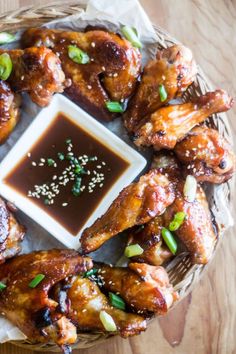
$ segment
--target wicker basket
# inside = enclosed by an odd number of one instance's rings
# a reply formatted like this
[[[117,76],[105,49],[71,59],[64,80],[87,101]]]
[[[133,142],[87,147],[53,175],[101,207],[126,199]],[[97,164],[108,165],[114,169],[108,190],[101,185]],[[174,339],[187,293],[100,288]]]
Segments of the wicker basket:
[[[39,26],[46,22],[78,13],[84,10],[86,6],[84,0],[74,0],[69,2],[65,5],[60,2],[54,2],[48,5],[24,7],[17,10],[0,15],[0,31],[14,32],[21,29],[25,29],[32,26],[32,20],[34,27]],[[192,265],[187,254],[182,254],[167,265],[167,271],[176,291],[178,291],[180,300],[188,294],[196,283],[206,266],[200,265]],[[191,97],[197,96],[212,89],[211,84],[200,68],[199,68],[196,82],[190,86],[184,96],[185,100]],[[80,333],[78,343],[74,345],[74,349],[78,349],[87,348],[99,343],[111,336],[109,334],[97,333],[90,334],[86,333]],[[229,124],[225,114],[217,114],[210,118],[207,123],[211,126],[216,128],[227,139],[232,143],[232,138]],[[56,352],[60,351],[58,347],[53,344],[33,344],[26,340],[22,341],[13,341],[12,343],[18,346],[33,350],[49,352],[49,351]],[[173,44],[178,43],[178,41],[169,35],[159,27],[154,26],[158,37],[157,49],[165,48]],[[229,206],[233,191],[234,181],[223,184],[223,194]],[[215,247],[219,244],[219,240],[223,234],[223,230],[219,230],[219,236],[216,242]],[[213,203],[215,209],[217,210],[219,206]]]

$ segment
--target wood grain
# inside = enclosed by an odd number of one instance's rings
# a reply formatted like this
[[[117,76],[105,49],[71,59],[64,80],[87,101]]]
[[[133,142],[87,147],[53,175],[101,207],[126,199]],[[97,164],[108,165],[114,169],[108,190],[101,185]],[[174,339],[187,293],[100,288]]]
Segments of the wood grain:
[[[236,243],[235,238],[236,230],[234,226],[224,237],[213,260],[192,293],[171,311],[166,317],[153,321],[146,333],[136,338],[125,340],[114,338],[99,346],[88,350],[75,351],[75,353],[86,354],[190,354],[236,354],[236,301],[235,297],[236,291]],[[161,26],[192,49],[197,60],[204,69],[216,87],[221,87],[229,91],[232,95],[236,97],[236,67],[235,63],[236,51],[236,0],[140,0],[153,22]],[[48,0],[0,0],[0,13],[33,3],[38,4],[48,3]],[[0,354],[31,354],[34,352],[25,350],[9,345],[1,345]],[[236,105],[229,114],[235,137],[236,137]],[[236,217],[236,202],[234,202],[233,216]]]

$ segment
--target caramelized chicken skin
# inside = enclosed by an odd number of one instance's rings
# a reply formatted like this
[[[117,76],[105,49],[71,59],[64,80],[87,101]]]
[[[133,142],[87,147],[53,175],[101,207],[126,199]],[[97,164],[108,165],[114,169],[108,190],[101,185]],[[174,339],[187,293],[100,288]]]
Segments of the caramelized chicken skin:
[[[5,262],[6,259],[13,257],[21,251],[21,247],[20,244],[24,237],[25,233],[25,228],[21,225],[20,225],[11,211],[4,201],[0,197],[0,264]]]
[[[2,80],[0,80],[0,144],[4,143],[11,133],[15,127],[19,119],[19,111],[20,99],[19,95],[13,93],[8,83]]]
[[[49,104],[54,93],[64,92],[65,77],[61,67],[60,59],[49,49],[45,47],[36,48],[35,46],[24,50],[19,49],[7,50],[0,49],[0,54],[6,52],[10,55],[13,65],[12,72],[8,80],[13,91],[18,92],[28,92],[32,100],[40,106],[45,106]]]
[[[104,289],[120,295],[129,306],[140,313],[154,312],[159,315],[165,314],[169,308],[178,297],[177,293],[175,293],[172,286],[169,282],[168,275],[163,267],[152,266],[142,263],[130,263],[127,268],[115,267],[99,263],[95,265],[98,269],[98,273],[101,277]]]
[[[114,116],[109,112],[105,106],[105,102],[110,100],[121,101],[127,98],[133,93],[141,67],[141,57],[139,51],[131,45],[128,41],[113,33],[99,30],[93,30],[85,33],[79,32],[71,32],[60,30],[53,30],[42,28],[31,28],[24,33],[22,40],[23,46],[39,46],[44,45],[51,48],[54,52],[58,54],[62,62],[63,69],[67,78],[71,79],[72,85],[64,91],[71,99],[91,114],[100,119],[110,120]],[[68,45],[73,44],[88,54],[90,59],[89,63],[83,64],[78,64],[71,60],[68,55]]]
[[[29,254],[19,256],[7,262],[0,267],[0,281],[6,284],[6,288],[2,290],[0,300],[0,311],[13,323],[20,328],[25,335],[33,342],[54,342],[61,346],[74,343],[77,339],[76,328],[69,318],[62,314],[58,309],[58,303],[50,298],[50,291],[54,285],[69,277],[86,271],[92,267],[92,261],[88,258],[81,257],[76,251],[70,250],[55,250],[33,252]],[[35,288],[31,288],[28,284],[39,274],[43,274],[45,277]]]
[[[81,245],[84,253],[89,253],[99,248],[104,242],[121,232],[131,227],[144,224],[157,215],[161,214],[174,200],[175,195],[170,181],[164,176],[154,170],[142,176],[138,182],[131,184],[122,190],[117,198],[113,202],[105,214],[96,220],[93,225],[84,230],[81,239]]]
[[[193,175],[201,182],[222,183],[231,178],[236,166],[236,158],[232,148],[228,142],[214,129],[209,128],[205,126],[201,126],[193,129],[186,138],[177,144],[175,148],[175,152],[178,158],[186,167],[186,173]]]
[[[161,108],[152,114],[139,128],[135,133],[135,144],[138,146],[152,146],[155,150],[166,149],[173,149],[177,143],[183,139],[193,127],[202,122],[209,116],[215,113],[227,111],[231,108],[233,101],[231,97],[223,90],[215,90],[217,91],[207,93],[201,96],[194,102],[184,103],[185,104],[172,105]]]
[[[151,61],[145,66],[141,81],[135,94],[131,100],[124,116],[124,123],[129,132],[134,132],[141,119],[157,110],[159,108],[171,100],[185,91],[190,84],[194,81],[197,71],[196,63],[193,59],[191,51],[182,45],[173,45],[171,47],[158,51],[156,59]],[[164,103],[161,99],[159,92],[159,85],[164,85],[167,95],[167,97]]]

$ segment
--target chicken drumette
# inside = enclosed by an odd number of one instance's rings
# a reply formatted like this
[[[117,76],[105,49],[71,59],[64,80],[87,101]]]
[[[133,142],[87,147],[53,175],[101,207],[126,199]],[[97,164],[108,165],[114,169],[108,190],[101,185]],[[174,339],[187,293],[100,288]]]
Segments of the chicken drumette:
[[[141,69],[141,59],[140,52],[127,41],[116,34],[98,30],[94,30],[83,33],[81,32],[71,32],[60,30],[53,30],[42,28],[31,28],[24,33],[22,40],[23,46],[39,46],[44,45],[50,48],[59,55],[66,78],[71,79],[72,83],[70,87],[65,90],[65,93],[75,102],[91,114],[100,119],[110,120],[114,115],[107,110],[105,103],[110,100],[117,101],[122,101],[129,97],[133,92]],[[89,58],[87,63],[79,64],[69,58],[68,49],[69,44],[75,46],[84,52]]]
[[[194,175],[198,181],[203,182],[205,181],[213,183],[222,183],[231,178],[236,166],[236,157],[230,144],[214,129],[209,128],[205,126],[201,126],[193,129],[186,138],[177,144],[174,150],[178,158],[185,166],[186,174]]]
[[[175,195],[170,181],[165,176],[160,174],[154,170],[141,177],[139,181],[131,184],[121,191],[118,197],[113,202],[105,214],[96,220],[94,224],[86,229],[84,231],[81,238],[81,245],[84,253],[88,253],[93,251],[100,247],[106,241],[121,232],[131,227],[144,224],[157,215],[161,214],[174,200]]]
[[[231,97],[223,90],[215,90],[217,91],[207,93],[201,96],[194,102],[192,102],[164,107],[151,114],[149,118],[144,120],[144,125],[142,121],[135,133],[135,144],[138,146],[152,146],[155,150],[166,149],[173,149],[177,143],[183,139],[193,127],[202,122],[209,116],[215,113],[227,111],[231,108],[233,101]]]
[[[171,47],[158,51],[156,59],[150,62],[145,66],[141,81],[135,94],[131,100],[124,116],[124,123],[129,132],[134,132],[140,121],[146,116],[152,113],[175,97],[183,93],[190,84],[194,81],[197,71],[196,63],[193,59],[191,51],[182,45],[173,45]],[[167,96],[164,102],[160,95],[160,85],[164,85]]]

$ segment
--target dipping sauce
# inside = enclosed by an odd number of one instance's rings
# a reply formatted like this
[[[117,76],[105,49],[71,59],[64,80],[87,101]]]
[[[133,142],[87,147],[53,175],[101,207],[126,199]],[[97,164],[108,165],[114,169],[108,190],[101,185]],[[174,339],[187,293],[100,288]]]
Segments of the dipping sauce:
[[[68,117],[61,113],[55,117],[52,123],[27,154],[8,175],[3,181],[23,195],[28,197],[50,215],[73,235],[76,236],[111,187],[129,166],[129,163],[78,126]]]

